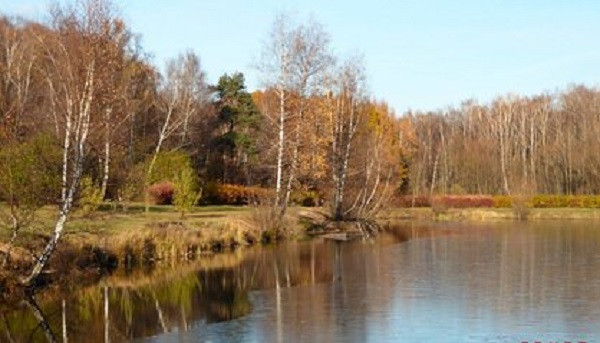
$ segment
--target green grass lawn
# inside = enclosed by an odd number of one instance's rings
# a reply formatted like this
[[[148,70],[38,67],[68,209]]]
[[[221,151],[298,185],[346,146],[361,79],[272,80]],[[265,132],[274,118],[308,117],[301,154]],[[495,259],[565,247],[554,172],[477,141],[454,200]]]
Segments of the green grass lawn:
[[[216,227],[228,221],[248,215],[251,211],[249,207],[223,206],[199,206],[194,208],[182,218],[180,213],[172,206],[165,205],[163,206],[153,205],[148,208],[150,212],[146,213],[144,204],[137,203],[128,205],[126,212],[119,208],[115,208],[109,204],[103,204],[99,210],[88,216],[84,216],[78,211],[73,211],[66,224],[64,233],[67,237],[76,234],[114,234],[133,230],[137,230],[162,223],[182,223],[190,227]],[[47,206],[37,211],[33,222],[21,229],[20,235],[24,236],[43,235],[50,235],[53,231],[58,212],[57,207]],[[12,232],[2,221],[0,229],[0,241],[8,241]],[[7,210],[0,204],[0,211]]]

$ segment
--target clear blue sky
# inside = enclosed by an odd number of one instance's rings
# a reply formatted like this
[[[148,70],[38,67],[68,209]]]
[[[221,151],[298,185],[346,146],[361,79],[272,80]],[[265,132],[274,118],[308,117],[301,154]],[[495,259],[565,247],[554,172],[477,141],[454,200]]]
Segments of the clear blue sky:
[[[115,0],[133,31],[142,34],[142,46],[154,56],[154,64],[163,65],[165,60],[190,47],[200,55],[210,82],[215,82],[222,73],[240,71],[245,72],[250,89],[260,87],[258,76],[252,66],[276,14],[283,11],[297,14],[300,20],[313,14],[330,33],[336,53],[341,56],[358,51],[365,56],[372,95],[388,101],[400,114],[408,109],[439,109],[473,97],[485,103],[497,95],[512,93],[528,95],[565,88],[570,84],[581,83],[595,87],[600,81],[600,0],[380,0],[357,1],[349,0],[169,0]],[[45,11],[47,0],[0,0],[0,10],[6,14],[20,14],[39,19]]]

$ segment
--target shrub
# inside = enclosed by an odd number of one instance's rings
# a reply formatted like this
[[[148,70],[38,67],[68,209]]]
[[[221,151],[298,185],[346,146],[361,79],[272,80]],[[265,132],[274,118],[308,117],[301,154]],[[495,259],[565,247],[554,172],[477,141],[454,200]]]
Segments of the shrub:
[[[167,181],[163,181],[165,182],[156,183],[150,186],[147,191],[151,198],[154,204],[159,205],[168,205],[173,203],[173,197],[175,192],[175,188],[173,183]]]
[[[318,192],[313,190],[305,191],[307,190],[296,190],[291,193],[290,201],[294,204],[309,207],[319,206],[322,198]]]
[[[447,208],[483,208],[487,207],[502,208],[509,208],[522,207],[523,211],[518,210],[523,213],[526,207],[527,209],[536,208],[600,208],[600,195],[553,195],[541,194],[532,197],[528,196],[515,195],[511,196],[503,195],[490,196],[476,195],[438,195],[431,197],[423,195],[418,195],[414,197],[410,195],[395,196],[391,201],[393,206],[404,207],[413,207],[413,198],[414,200],[414,207],[430,207],[443,205]],[[516,205],[516,201],[521,203]]]
[[[205,204],[220,205],[246,205],[255,203],[264,198],[268,197],[269,191],[263,188],[257,187],[250,187],[238,185],[226,184],[209,184],[204,188],[203,201]]]
[[[392,199],[393,206],[406,207],[418,207],[426,207],[443,206],[446,208],[471,208],[494,207],[495,203],[494,198],[490,196],[478,195],[438,195],[431,197],[423,195],[414,196],[408,195],[398,196]]]
[[[81,179],[80,186],[80,196],[78,202],[79,206],[82,211],[84,216],[89,216],[99,208],[103,201],[101,188],[96,185],[93,181],[91,177],[87,176]]]
[[[578,208],[596,208],[600,207],[600,196],[594,195],[538,195],[533,198],[533,206],[537,208],[559,208],[563,207]]]
[[[423,195],[418,195],[414,196],[410,195],[395,195],[390,201],[393,206],[406,208],[409,207],[431,207],[431,200],[429,196]]]
[[[489,196],[475,195],[446,195],[444,196],[436,196],[432,199],[432,203],[439,202],[443,203],[447,208],[472,208],[493,207],[494,203],[493,198]]]
[[[511,197],[502,195],[498,195],[500,196],[494,196],[493,199],[494,204],[493,207],[498,208],[511,208],[512,206],[512,201]]]
[[[434,197],[431,201],[431,208],[433,212],[436,217],[438,216],[446,213],[448,209],[448,205],[447,204],[442,197]]]
[[[143,194],[144,190],[145,164],[141,163],[132,167],[127,175],[124,182],[118,191],[118,195],[117,199],[121,202],[131,202],[137,200],[141,200],[140,197]]]
[[[173,181],[181,171],[187,168],[192,168],[192,163],[190,157],[182,151],[172,151],[170,152],[163,152],[158,155],[151,173],[148,177],[149,183],[152,184],[159,183],[165,181]],[[151,159],[149,159],[146,164],[150,163]],[[143,167],[147,170],[148,166]]]
[[[511,200],[512,206],[513,211],[519,220],[527,220],[530,214],[532,205],[532,201],[529,197],[520,195],[522,196],[513,196]]]
[[[175,190],[173,198],[173,202],[176,207],[181,213],[182,217],[196,204],[201,196],[202,191],[198,189],[197,178],[192,168],[185,168],[176,177],[174,186]]]

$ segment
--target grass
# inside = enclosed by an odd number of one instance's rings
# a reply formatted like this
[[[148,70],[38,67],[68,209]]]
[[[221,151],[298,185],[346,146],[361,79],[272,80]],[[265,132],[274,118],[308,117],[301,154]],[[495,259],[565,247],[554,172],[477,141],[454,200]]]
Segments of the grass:
[[[96,247],[121,255],[126,250],[131,253],[142,254],[147,247],[149,242],[156,247],[156,254],[166,255],[165,250],[177,255],[185,255],[189,249],[207,251],[245,244],[252,241],[260,241],[260,230],[252,226],[249,219],[251,212],[250,208],[227,206],[210,206],[196,207],[183,218],[180,213],[170,206],[151,206],[149,213],[145,213],[143,204],[132,204],[125,213],[109,205],[106,205],[88,217],[77,211],[73,212],[66,224],[63,237],[64,245],[71,248]],[[16,244],[16,251],[26,251],[39,252],[53,231],[57,213],[56,207],[44,207],[37,212],[34,222],[20,231]],[[11,231],[6,228],[0,228],[0,244],[9,240]]]
[[[379,217],[382,219],[424,220],[520,220],[519,215],[513,208],[468,208],[460,209],[450,208],[442,213],[438,213],[433,208],[394,208],[388,209],[382,212]],[[560,220],[591,220],[600,219],[600,209],[588,208],[530,208],[527,217],[528,220],[549,220],[553,219]]]

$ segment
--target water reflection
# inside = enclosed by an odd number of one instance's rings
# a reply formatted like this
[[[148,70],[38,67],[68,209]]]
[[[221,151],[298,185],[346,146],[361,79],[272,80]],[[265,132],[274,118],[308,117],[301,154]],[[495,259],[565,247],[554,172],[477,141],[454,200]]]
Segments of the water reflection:
[[[70,297],[59,296],[40,301],[39,310],[55,339],[76,342],[124,342],[146,337],[158,342],[183,341],[343,341],[504,342],[573,340],[592,341],[600,320],[600,231],[597,223],[554,222],[540,223],[505,223],[491,224],[405,224],[391,228],[374,240],[360,240],[344,244],[315,241],[254,249],[203,259],[198,263],[112,276],[97,287],[85,289]],[[15,311],[3,312],[0,333],[10,342],[50,340],[32,306],[24,305]]]

